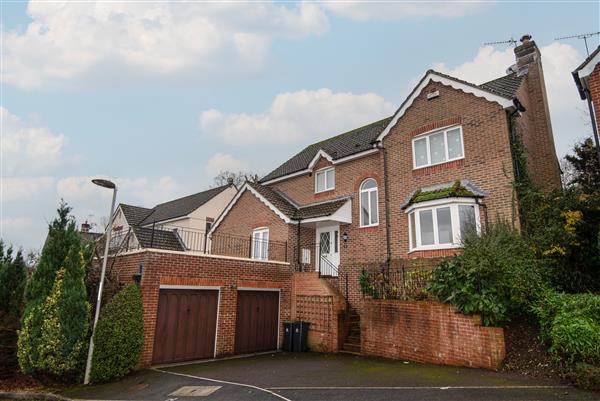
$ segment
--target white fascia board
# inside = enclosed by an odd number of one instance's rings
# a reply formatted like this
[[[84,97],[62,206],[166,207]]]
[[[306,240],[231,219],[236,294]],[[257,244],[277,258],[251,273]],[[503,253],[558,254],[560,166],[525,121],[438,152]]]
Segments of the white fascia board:
[[[308,166],[308,170],[313,171],[314,167],[320,158],[324,158],[328,160],[329,162],[333,164],[334,162],[332,157],[327,153],[321,149],[319,149],[319,150],[316,155],[315,155],[311,161]]]
[[[225,209],[214,223],[209,231],[209,235],[212,235],[214,231],[237,202],[243,193],[248,190],[283,220],[287,223],[291,223],[291,220],[271,203],[259,193],[246,183],[243,186]]]
[[[439,75],[434,72],[429,72],[421,81],[405,101],[401,107],[396,113],[388,125],[377,138],[380,142],[389,133],[391,129],[404,114],[408,108],[412,105],[414,101],[420,94],[425,87],[431,82],[437,82],[442,84],[467,93],[472,94],[477,97],[481,97],[491,102],[496,102],[504,108],[514,107],[512,100],[492,93],[483,89],[475,87],[447,77]]]
[[[240,189],[235,196],[219,216],[212,226],[208,233],[208,235],[212,235],[214,231],[219,225],[223,219],[228,213],[233,206],[249,186],[246,182]]]
[[[580,79],[586,78],[588,76],[593,72],[597,64],[600,63],[600,52],[598,52],[595,56],[584,65],[577,73]]]
[[[286,175],[269,180],[262,183],[264,185],[269,185],[275,183],[306,174],[311,173],[313,170],[314,164],[318,161],[318,157],[315,158],[310,162],[309,168],[302,170]],[[344,163],[349,161],[367,156],[374,153],[376,153],[380,150],[378,148],[374,148],[348,156],[335,160],[331,160],[326,157],[333,165]],[[323,153],[328,156],[324,151]],[[319,154],[316,155],[319,156]]]

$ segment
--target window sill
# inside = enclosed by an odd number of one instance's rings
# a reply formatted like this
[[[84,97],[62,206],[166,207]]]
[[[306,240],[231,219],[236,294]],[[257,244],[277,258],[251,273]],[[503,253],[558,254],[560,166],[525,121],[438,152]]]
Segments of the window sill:
[[[379,223],[375,224],[369,225],[361,225],[360,224],[359,229],[370,229],[375,228],[379,226]]]
[[[433,165],[426,166],[415,168],[414,167],[412,171],[413,175],[422,175],[430,173],[437,172],[451,168],[455,168],[464,166],[465,158],[464,158],[454,160]]]
[[[423,258],[448,257],[458,255],[462,251],[462,247],[457,246],[455,247],[444,248],[430,249],[426,249],[412,250],[408,253],[408,257],[412,259]]]

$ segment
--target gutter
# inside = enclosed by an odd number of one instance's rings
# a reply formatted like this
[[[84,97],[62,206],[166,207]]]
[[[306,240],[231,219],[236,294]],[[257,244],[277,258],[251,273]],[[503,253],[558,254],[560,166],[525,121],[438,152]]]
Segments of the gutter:
[[[388,165],[387,148],[383,144],[382,140],[377,140],[374,144],[376,148],[382,150],[383,156],[383,163],[384,187],[385,195],[384,202],[386,225],[385,223],[386,235],[386,250],[387,254],[386,261],[387,270],[389,271],[391,264],[392,255],[391,246],[391,234],[389,196],[389,182]]]

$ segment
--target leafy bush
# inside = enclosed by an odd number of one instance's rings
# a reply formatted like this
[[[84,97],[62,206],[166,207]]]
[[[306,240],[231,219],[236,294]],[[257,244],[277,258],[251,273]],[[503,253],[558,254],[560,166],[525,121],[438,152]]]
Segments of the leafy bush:
[[[101,311],[94,339],[95,344],[92,367],[91,378],[93,382],[107,381],[121,377],[135,369],[138,363],[144,340],[143,329],[142,297],[139,288],[135,285],[130,285],[117,294]]]
[[[495,325],[505,321],[525,310],[529,310],[531,305],[547,286],[545,278],[538,267],[532,251],[518,233],[504,223],[498,223],[490,228],[488,232],[480,236],[473,232],[467,235],[464,241],[464,250],[461,254],[451,259],[446,259],[434,272],[433,277],[427,288],[430,293],[441,302],[454,304],[463,314],[481,314],[484,325]]]
[[[539,303],[532,308],[540,322],[542,340],[551,343],[550,351],[570,363],[579,362],[600,363],[600,296],[591,294],[572,294],[556,293],[548,290],[541,299]]]

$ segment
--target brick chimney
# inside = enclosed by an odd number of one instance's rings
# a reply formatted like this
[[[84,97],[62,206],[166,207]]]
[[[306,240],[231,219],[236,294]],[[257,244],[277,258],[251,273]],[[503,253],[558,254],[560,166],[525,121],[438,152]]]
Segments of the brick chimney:
[[[90,230],[91,226],[86,220],[85,222],[81,224],[81,227],[80,232],[83,233],[88,233]]]
[[[543,70],[541,53],[531,35],[522,35],[521,44],[514,49],[518,76],[522,76],[524,80],[517,94],[518,99],[525,107],[526,111],[519,120],[519,126],[523,142],[528,154],[528,160],[529,174],[535,184],[548,188],[560,188],[560,170],[555,148]]]

